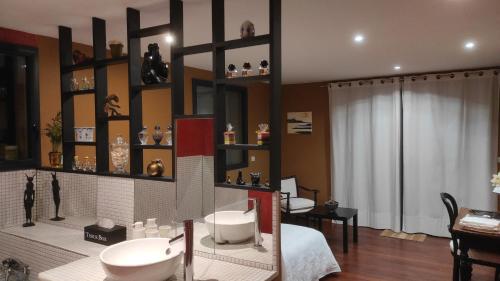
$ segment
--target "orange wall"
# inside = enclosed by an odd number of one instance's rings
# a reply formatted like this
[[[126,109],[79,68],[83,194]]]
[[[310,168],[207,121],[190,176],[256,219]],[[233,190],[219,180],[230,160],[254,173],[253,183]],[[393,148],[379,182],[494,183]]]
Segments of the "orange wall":
[[[329,117],[329,106],[328,89],[324,87],[325,83],[317,83],[313,84],[302,84],[286,85],[283,87],[282,112],[282,176],[297,176],[298,183],[303,186],[320,190],[317,202],[321,204],[330,199],[331,194],[330,181],[330,140]],[[312,126],[312,135],[287,134],[286,126],[286,116],[287,112],[306,112],[311,110],[313,119]]]

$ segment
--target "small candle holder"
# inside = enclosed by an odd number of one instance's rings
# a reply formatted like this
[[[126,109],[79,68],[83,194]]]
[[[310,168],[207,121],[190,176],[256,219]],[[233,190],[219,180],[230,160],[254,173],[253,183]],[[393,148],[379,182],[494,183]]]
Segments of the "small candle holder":
[[[232,145],[236,144],[236,135],[234,130],[233,132],[233,125],[232,127],[231,123],[228,123],[226,127],[226,132],[224,132],[224,144],[228,145]]]
[[[270,140],[270,138],[269,125],[265,123],[261,123],[263,124],[259,124],[258,127],[259,129],[256,131],[257,135],[257,143],[258,145],[262,145],[269,144]]]
[[[267,60],[263,60],[260,62],[259,69],[259,75],[268,75],[270,73],[269,70],[269,64]]]
[[[251,64],[249,62],[245,62],[243,65],[242,72],[241,70],[241,75],[244,77],[250,76],[252,72]]]
[[[229,64],[228,67],[228,69],[226,73],[226,77],[229,78],[233,78],[237,77],[237,74],[238,72],[235,65],[233,64]]]
[[[166,144],[168,145],[172,145],[172,126],[168,126],[167,129],[166,133],[165,131]]]

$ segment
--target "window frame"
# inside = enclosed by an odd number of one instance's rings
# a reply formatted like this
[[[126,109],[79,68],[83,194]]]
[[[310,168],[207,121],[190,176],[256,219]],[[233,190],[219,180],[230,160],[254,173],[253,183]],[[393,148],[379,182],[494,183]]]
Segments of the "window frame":
[[[8,43],[0,42],[0,53],[13,56],[25,56],[27,68],[26,75],[27,79],[26,83],[27,103],[29,104],[27,110],[27,125],[28,144],[30,148],[31,155],[31,159],[15,160],[0,160],[0,171],[36,168],[41,167],[40,156],[40,115],[39,82],[38,48]]]
[[[242,100],[242,106],[241,111],[243,128],[241,134],[243,143],[248,143],[248,90],[246,87],[233,85],[226,85],[225,87],[228,91],[237,92],[241,94]],[[198,86],[213,88],[213,81],[193,78],[192,81],[192,109],[193,115],[198,115],[197,108],[198,104],[197,97],[197,92],[196,90]],[[242,150],[242,160],[240,163],[229,165],[226,162],[226,170],[234,170],[246,168],[249,166],[248,161],[248,150]],[[215,96],[214,99],[215,102]]]

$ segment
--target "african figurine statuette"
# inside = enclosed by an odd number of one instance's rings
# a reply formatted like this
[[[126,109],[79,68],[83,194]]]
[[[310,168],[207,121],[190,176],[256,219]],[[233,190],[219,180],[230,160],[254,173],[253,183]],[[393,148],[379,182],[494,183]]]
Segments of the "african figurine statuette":
[[[59,217],[59,210],[61,198],[60,195],[60,189],[59,182],[56,176],[56,173],[51,173],[52,177],[52,190],[54,203],[56,208],[55,212],[56,216],[50,220],[55,221],[61,221],[65,219],[63,217]]]
[[[119,104],[118,106],[119,98],[117,95],[111,94],[113,95],[110,95],[105,98],[104,107],[104,112],[109,115],[110,113],[110,116],[121,116],[117,109],[121,108]]]
[[[23,227],[30,227],[35,225],[32,221],[32,209],[34,205],[35,197],[34,183],[33,182],[35,175],[31,176],[30,178],[27,174],[26,177],[28,181],[26,185],[26,188],[24,192],[24,205],[26,218],[26,222],[23,225]]]

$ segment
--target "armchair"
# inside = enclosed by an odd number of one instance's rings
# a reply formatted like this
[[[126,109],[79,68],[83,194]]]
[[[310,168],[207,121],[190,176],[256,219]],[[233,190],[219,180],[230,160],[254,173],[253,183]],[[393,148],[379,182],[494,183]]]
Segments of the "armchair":
[[[281,180],[281,211],[287,214],[298,214],[305,213],[311,210],[317,206],[317,195],[319,192],[319,190],[307,188],[303,186],[298,185],[295,175],[290,177],[286,177]],[[306,198],[299,197],[299,189],[306,192],[313,193],[313,200]]]

